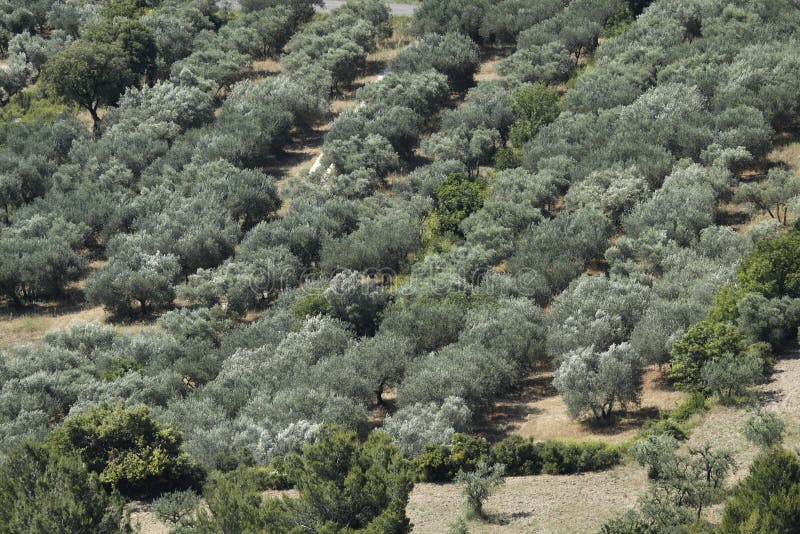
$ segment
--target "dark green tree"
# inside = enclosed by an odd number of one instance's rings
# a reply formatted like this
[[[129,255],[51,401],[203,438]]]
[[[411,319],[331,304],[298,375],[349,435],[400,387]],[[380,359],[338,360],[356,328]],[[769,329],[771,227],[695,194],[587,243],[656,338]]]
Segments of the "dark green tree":
[[[760,293],[768,298],[787,296],[796,298],[800,296],[800,231],[793,230],[779,237],[757,242],[753,251],[742,263],[737,276],[738,281],[745,291]]]
[[[733,494],[726,504],[721,529],[724,534],[737,534],[747,532],[796,532],[800,521],[800,462],[796,454],[779,447],[775,447],[763,453],[755,459],[746,478],[733,490]]]
[[[359,443],[355,432],[330,427],[323,429],[316,443],[304,445],[302,455],[294,455],[287,458],[290,476],[295,482],[300,495],[299,500],[292,505],[296,524],[319,531],[337,532],[343,529],[401,533],[410,531],[410,524],[405,514],[408,496],[413,484],[413,471],[387,434],[374,431],[363,445]]]
[[[724,323],[707,320],[691,326],[681,338],[673,344],[671,366],[667,373],[668,377],[675,383],[676,387],[683,389],[699,389],[702,385],[702,368],[708,362],[725,358],[737,358],[742,356],[747,348],[746,338],[734,327]]]
[[[127,53],[117,43],[108,44],[79,40],[57,54],[44,66],[42,76],[48,87],[57,95],[87,110],[91,116],[96,130],[100,120],[97,109],[101,106],[115,104],[126,87],[135,84],[136,77],[127,59]]]
[[[90,471],[97,474],[101,482],[129,497],[152,497],[167,491],[199,486],[204,474],[182,450],[182,436],[169,426],[156,422],[145,405],[127,408],[120,404],[115,407],[104,404],[93,408],[83,414],[68,417],[61,426],[47,438],[57,449],[68,454],[77,453]]]
[[[438,186],[435,193],[435,205],[434,214],[438,223],[440,231],[460,234],[459,224],[471,214],[477,211],[482,207],[486,194],[486,186],[478,179],[472,179],[459,173],[455,173],[449,176],[444,183]]]
[[[88,471],[79,456],[72,452],[58,451],[41,443],[23,443],[8,455],[0,465],[0,532],[11,534],[58,532],[80,534],[108,534],[125,532],[122,519],[123,504],[121,499],[108,493],[97,475]]]
[[[528,141],[533,138],[541,127],[554,121],[560,113],[560,101],[558,93],[553,89],[541,84],[526,84],[515,89],[513,95],[513,107],[518,117],[516,123],[510,129],[510,140],[515,147],[521,148]]]
[[[117,17],[110,19],[106,18],[97,23],[86,28],[82,32],[83,39],[105,46],[118,45],[125,53],[131,72],[141,76],[152,76],[154,72],[158,50],[155,38],[151,30],[137,20],[123,17]]]

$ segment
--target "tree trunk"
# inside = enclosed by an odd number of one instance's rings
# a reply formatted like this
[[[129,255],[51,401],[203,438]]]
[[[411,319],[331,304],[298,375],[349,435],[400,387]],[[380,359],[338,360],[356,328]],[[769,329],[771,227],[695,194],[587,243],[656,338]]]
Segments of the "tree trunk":
[[[97,104],[87,106],[87,110],[88,110],[93,120],[93,132],[97,133],[98,126],[100,122],[100,118],[97,112]]]
[[[381,382],[377,389],[373,390],[376,395],[376,402],[378,406],[384,406],[385,402],[382,397],[383,389],[384,391],[385,383]]]

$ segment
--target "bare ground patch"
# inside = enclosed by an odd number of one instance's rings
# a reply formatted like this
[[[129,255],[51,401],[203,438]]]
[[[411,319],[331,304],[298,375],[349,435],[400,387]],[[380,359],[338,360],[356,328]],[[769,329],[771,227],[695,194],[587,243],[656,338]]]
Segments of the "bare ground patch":
[[[490,520],[484,523],[472,521],[468,524],[469,531],[477,533],[501,532],[516,533],[554,533],[596,532],[605,520],[635,506],[638,498],[646,489],[647,483],[645,470],[633,465],[624,465],[606,472],[567,476],[544,475],[508,478],[503,486],[488,501],[485,508]],[[464,499],[459,485],[419,483],[412,492],[407,510],[415,533],[444,533],[464,512]]]
[[[686,397],[685,393],[675,391],[664,382],[662,374],[656,367],[650,367],[644,373],[641,407],[620,415],[613,425],[596,425],[589,421],[576,421],[570,418],[563,402],[552,384],[552,373],[548,371],[531,375],[516,393],[498,402],[492,414],[488,417],[485,432],[498,438],[510,434],[516,434],[538,440],[555,439],[596,439],[612,443],[617,443],[633,437],[648,418],[657,417],[659,410],[672,409]]]

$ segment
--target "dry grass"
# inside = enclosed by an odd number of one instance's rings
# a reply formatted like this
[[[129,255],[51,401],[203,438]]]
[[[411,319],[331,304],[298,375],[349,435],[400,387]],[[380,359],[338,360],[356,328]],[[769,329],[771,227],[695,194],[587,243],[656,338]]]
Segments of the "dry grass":
[[[130,512],[130,520],[135,532],[142,534],[169,534],[171,531],[171,527],[159,519],[150,509],[149,504],[138,501],[130,504],[128,508]]]
[[[646,475],[643,469],[633,465],[623,465],[611,471],[570,476],[544,475],[508,478],[503,486],[488,501],[485,508],[490,520],[484,523],[473,521],[468,523],[469,532],[478,533],[500,532],[517,533],[555,533],[596,532],[605,520],[634,506],[647,485]],[[458,485],[421,483],[416,485],[411,495],[407,511],[415,533],[444,533],[464,512],[464,498]]]
[[[48,332],[66,330],[76,324],[94,322],[109,324],[109,316],[102,307],[85,307],[71,310],[66,310],[62,308],[53,308],[49,310],[28,311],[17,314],[8,314],[0,316],[0,348],[10,348],[18,346],[28,346],[38,344]],[[118,333],[132,334],[146,328],[151,328],[153,324],[144,323],[112,325]]]
[[[637,409],[620,416],[613,426],[596,425],[589,421],[575,421],[567,415],[566,407],[556,390],[552,386],[552,372],[540,372],[532,375],[517,393],[497,403],[494,411],[488,418],[485,433],[499,437],[509,434],[515,434],[540,440],[551,439],[596,439],[611,443],[618,443],[633,437],[648,418],[656,417],[659,410],[674,408],[685,397],[684,393],[676,391],[665,384],[660,371],[654,367],[646,370],[644,377],[641,406]]]
[[[784,164],[793,169],[796,174],[800,174],[800,142],[791,142],[778,147],[768,154],[767,159],[774,164]]]
[[[495,66],[502,57],[496,55],[481,63],[478,71],[475,76],[476,82],[491,80],[499,78],[499,76],[495,70]]]
[[[281,63],[273,59],[264,59],[266,60],[254,61],[252,69],[253,74],[259,77],[272,76],[281,73],[283,69]]]

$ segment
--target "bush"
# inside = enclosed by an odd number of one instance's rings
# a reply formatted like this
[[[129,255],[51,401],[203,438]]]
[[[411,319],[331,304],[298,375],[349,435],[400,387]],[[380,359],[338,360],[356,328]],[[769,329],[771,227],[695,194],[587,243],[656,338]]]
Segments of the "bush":
[[[68,453],[73,451],[79,454],[91,472],[97,473],[101,482],[129,497],[145,497],[157,495],[165,491],[198,487],[203,478],[203,473],[182,450],[182,437],[170,427],[159,424],[152,417],[148,408],[144,406],[126,408],[121,404],[113,408],[106,404],[90,409],[84,414],[68,417],[62,426],[53,432],[50,438],[56,447]]]
[[[387,434],[373,431],[363,445],[359,443],[355,433],[332,427],[324,428],[316,443],[304,445],[302,455],[290,455],[287,459],[288,468],[300,494],[297,505],[293,506],[296,523],[303,525],[314,525],[314,531],[324,526],[331,531],[346,528],[402,533],[410,531],[410,525],[405,513],[409,493],[413,485],[413,475],[408,463],[394,446]]]
[[[703,414],[707,409],[705,396],[700,393],[694,393],[669,413],[669,417],[679,422],[685,422],[694,415],[699,414]]]
[[[537,442],[530,438],[525,439],[519,436],[511,436],[489,447],[485,440],[456,433],[451,446],[429,444],[415,460],[421,480],[433,482],[450,481],[458,471],[468,471],[475,468],[480,462],[501,463],[506,465],[506,473],[511,476],[537,475],[543,473],[561,475],[607,470],[621,462],[622,454],[620,448],[600,442],[584,441],[564,441],[552,440]]]
[[[787,296],[795,298],[800,297],[800,231],[794,230],[774,239],[761,240],[757,242],[753,251],[742,263],[736,278],[745,291],[760,293],[768,298]]]
[[[769,449],[780,444],[783,440],[783,436],[785,431],[785,422],[775,413],[759,410],[748,419],[742,429],[742,431],[747,440],[763,449]]]
[[[438,221],[439,229],[442,233],[451,232],[460,234],[459,224],[472,213],[480,209],[483,205],[487,189],[485,184],[457,173],[449,176],[444,183],[438,186],[435,192],[435,208],[433,213]]]
[[[609,469],[619,463],[621,459],[621,453],[619,449],[601,442],[584,442],[554,441],[543,442],[541,452],[542,472],[546,474],[556,474],[561,475],[604,470]]]
[[[197,506],[200,500],[197,494],[190,490],[185,490],[163,494],[152,502],[152,509],[159,518],[163,521],[178,525],[184,518],[190,516]]]
[[[490,446],[485,439],[472,437],[466,434],[458,433],[453,435],[448,445],[440,445],[428,444],[424,449],[421,455],[414,460],[419,472],[420,480],[431,482],[443,482],[452,480],[459,471],[469,471],[474,469],[479,463],[488,459],[490,452]]]
[[[747,347],[745,337],[734,327],[723,323],[706,320],[691,326],[681,338],[673,344],[671,366],[666,375],[674,382],[676,387],[680,389],[695,390],[702,387],[702,368],[707,362],[728,356],[737,358],[742,356]]]
[[[418,471],[418,476],[421,481],[430,482],[444,482],[452,480],[457,471],[450,457],[450,449],[444,445],[427,444],[424,448],[422,452],[414,461]]]
[[[517,435],[513,435],[493,445],[491,449],[491,456],[494,461],[504,464],[506,467],[506,474],[510,476],[522,476],[538,474],[542,472],[542,451],[543,445],[534,441],[532,438],[523,438]]]

